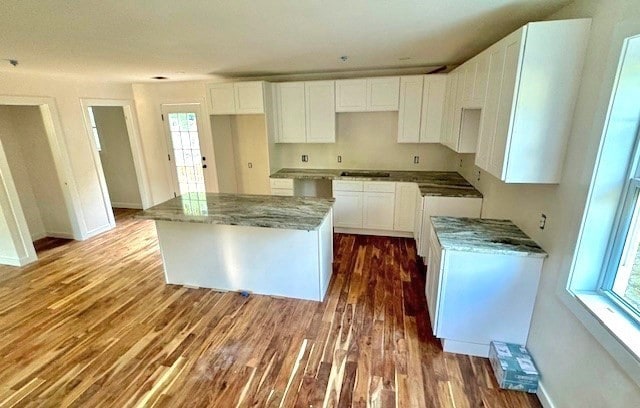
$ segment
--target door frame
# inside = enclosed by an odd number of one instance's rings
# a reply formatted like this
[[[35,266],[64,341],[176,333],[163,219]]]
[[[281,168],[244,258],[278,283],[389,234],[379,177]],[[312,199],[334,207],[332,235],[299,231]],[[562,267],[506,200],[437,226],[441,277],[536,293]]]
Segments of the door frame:
[[[162,118],[162,124],[164,132],[165,147],[168,155],[174,157],[173,146],[168,121],[166,117],[167,113],[179,112],[195,112],[198,130],[199,141],[201,154],[206,154],[207,160],[207,170],[211,167],[215,168],[215,160],[213,152],[209,155],[207,143],[203,143],[203,136],[211,138],[211,132],[206,132],[207,128],[203,122],[205,119],[209,120],[204,104],[200,102],[183,102],[179,103],[162,103],[160,107]],[[174,161],[166,160],[166,166],[170,177],[171,187],[175,196],[179,196],[179,186],[177,178],[177,169]],[[207,171],[203,171],[205,186],[205,191],[210,184],[208,177]]]
[[[84,221],[80,198],[71,167],[67,148],[55,98],[46,97],[0,96],[0,105],[21,106],[34,106],[39,108],[56,170],[63,195],[67,212],[72,230],[71,239],[82,240],[86,234],[87,227]],[[5,174],[10,177],[2,177],[3,186],[7,192],[10,215],[12,220],[16,227],[16,231],[12,235],[19,240],[18,259],[2,259],[3,263],[19,266],[23,266],[38,260],[25,217],[3,147],[0,142],[0,174]]]
[[[153,201],[148,177],[146,164],[142,148],[142,143],[138,129],[133,100],[121,99],[105,99],[81,98],[82,112],[87,136],[89,139],[92,150],[92,157],[98,177],[103,198],[103,203],[109,218],[109,229],[115,227],[115,219],[107,186],[101,159],[93,136],[91,123],[88,111],[89,107],[122,107],[127,130],[130,148],[132,153],[134,166],[143,209],[147,209],[153,205]]]

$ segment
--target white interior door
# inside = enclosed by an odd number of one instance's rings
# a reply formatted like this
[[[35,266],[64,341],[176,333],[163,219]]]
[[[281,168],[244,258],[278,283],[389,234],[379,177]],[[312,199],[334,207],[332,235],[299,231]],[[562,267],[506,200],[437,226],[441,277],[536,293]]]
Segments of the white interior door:
[[[200,141],[201,127],[199,114],[201,110],[200,104],[185,104],[183,105],[162,105],[162,111],[167,135],[168,157],[171,170],[173,187],[175,196],[191,193],[205,193],[206,189],[203,168],[206,168],[203,159]]]

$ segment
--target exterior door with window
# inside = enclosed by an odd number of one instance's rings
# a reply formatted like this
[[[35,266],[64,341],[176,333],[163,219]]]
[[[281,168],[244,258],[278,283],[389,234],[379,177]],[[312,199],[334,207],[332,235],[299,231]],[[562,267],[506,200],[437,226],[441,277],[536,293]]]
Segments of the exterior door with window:
[[[163,105],[162,110],[164,123],[167,135],[168,157],[172,179],[172,185],[175,196],[185,195],[191,193],[206,193],[205,178],[203,169],[206,168],[200,142],[201,128],[199,115],[200,111],[200,104],[186,104],[184,105]]]

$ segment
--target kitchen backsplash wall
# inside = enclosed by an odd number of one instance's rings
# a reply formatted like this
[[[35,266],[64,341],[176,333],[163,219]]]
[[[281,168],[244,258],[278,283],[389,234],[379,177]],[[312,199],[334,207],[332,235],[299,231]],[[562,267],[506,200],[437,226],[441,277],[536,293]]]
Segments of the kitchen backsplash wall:
[[[456,153],[439,144],[398,144],[397,139],[398,112],[364,112],[362,113],[338,113],[336,123],[337,131],[335,144],[273,144],[270,156],[272,168],[334,168],[357,169],[418,170],[456,170],[457,166]],[[301,162],[301,155],[308,155],[308,162]],[[414,165],[414,156],[419,156],[419,163]],[[343,160],[340,164],[336,159],[339,154]]]

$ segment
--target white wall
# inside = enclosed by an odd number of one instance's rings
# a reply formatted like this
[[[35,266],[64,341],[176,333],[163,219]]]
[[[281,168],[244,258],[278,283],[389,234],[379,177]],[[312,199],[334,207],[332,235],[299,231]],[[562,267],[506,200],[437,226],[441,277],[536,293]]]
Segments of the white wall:
[[[116,208],[142,208],[142,201],[135,169],[129,136],[122,107],[94,106],[93,111],[101,145],[100,158],[112,206]]]
[[[201,103],[201,111],[198,117],[202,131],[200,138],[202,154],[207,158],[208,166],[204,173],[207,190],[216,193],[218,189],[210,122],[207,116],[206,95],[205,83],[200,81],[182,82],[148,84],[133,84],[133,89],[144,154],[147,167],[152,198],[155,205],[173,197],[173,189],[171,185],[171,177],[167,157],[168,152],[164,124],[161,118],[163,104]]]
[[[86,131],[80,98],[97,99],[133,99],[131,84],[117,83],[92,82],[70,78],[8,72],[4,72],[0,77],[0,98],[15,97],[28,97],[51,98],[54,105],[54,118],[60,126],[59,130],[64,156],[61,165],[69,170],[71,176],[61,181],[68,190],[64,192],[74,199],[72,210],[78,221],[73,225],[74,235],[78,238],[94,234],[109,228],[109,214],[102,195],[97,168],[93,159],[89,136]]]
[[[559,293],[566,284],[566,279],[571,262],[603,126],[623,38],[622,31],[640,33],[640,6],[637,0],[614,1],[577,1],[558,12],[552,19],[593,17],[589,46],[562,180],[559,185],[546,186],[532,185],[505,185],[483,171],[478,183],[473,163],[474,155],[458,155],[465,161],[461,173],[484,194],[483,218],[510,218],[549,253],[549,258],[545,261],[528,343],[529,348],[541,372],[543,385],[555,407],[625,407],[636,406],[640,400],[640,388],[562,302]],[[547,227],[542,231],[537,226],[541,212],[547,215]]]
[[[275,144],[271,156],[271,167],[277,169],[290,167],[297,168],[334,168],[357,169],[418,170],[455,170],[455,153],[441,144],[398,144],[397,140],[398,112],[368,112],[364,113],[337,113],[337,125],[336,144]],[[309,161],[304,163],[300,160],[303,154],[309,155]],[[414,164],[412,160],[416,155],[420,157],[420,164]],[[337,162],[337,155],[342,155],[342,163]]]
[[[0,106],[0,140],[9,164],[10,171],[15,185],[32,240],[35,240],[46,236],[46,231],[32,186],[27,167],[27,163],[22,154],[22,150],[20,144],[20,139],[14,127],[14,123],[11,112],[11,107],[5,106]]]

